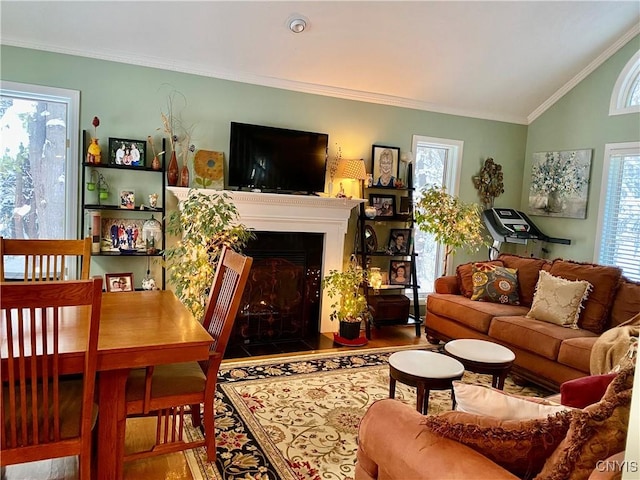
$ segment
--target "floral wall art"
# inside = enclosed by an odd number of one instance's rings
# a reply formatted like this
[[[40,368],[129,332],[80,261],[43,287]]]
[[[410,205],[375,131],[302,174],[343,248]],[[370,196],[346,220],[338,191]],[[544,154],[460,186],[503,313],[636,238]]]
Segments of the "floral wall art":
[[[590,169],[592,153],[592,149],[534,153],[529,198],[529,213],[535,215],[585,219],[586,215]]]

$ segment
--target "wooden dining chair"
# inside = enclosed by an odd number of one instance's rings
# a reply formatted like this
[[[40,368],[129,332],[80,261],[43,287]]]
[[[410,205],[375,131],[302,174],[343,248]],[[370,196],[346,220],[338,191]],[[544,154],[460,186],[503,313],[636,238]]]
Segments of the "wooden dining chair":
[[[87,237],[81,240],[23,239],[7,239],[0,236],[0,280],[8,280],[5,276],[5,256],[12,256],[24,257],[23,267],[24,271],[23,281],[38,281],[65,280],[67,273],[67,257],[76,257],[81,259],[82,268],[78,279],[89,279],[91,252],[91,237]]]
[[[102,293],[102,278],[88,280],[40,282],[2,282],[0,287],[2,355],[0,409],[2,427],[0,465],[4,466],[74,455],[79,455],[80,480],[90,480],[91,440],[92,428],[97,417],[97,407],[94,403],[98,334]],[[72,306],[85,306],[79,313],[90,312],[84,350],[79,351],[67,373],[67,362],[60,353],[60,345],[64,340],[57,334],[60,323],[74,321],[78,311],[63,308]],[[66,380],[61,376],[65,373],[81,374],[73,380]]]
[[[126,415],[130,417],[157,416],[157,424],[155,445],[149,450],[125,455],[125,461],[202,446],[206,447],[208,461],[216,461],[214,415],[214,398],[218,372],[239,307],[252,263],[252,258],[237,253],[226,247],[223,248],[209,294],[202,324],[213,337],[209,359],[202,362],[191,362],[152,366],[132,371],[129,376],[126,388]],[[194,426],[199,426],[203,421],[205,440],[189,442],[184,438],[184,414],[190,410]],[[120,442],[124,442],[125,429],[122,429]],[[204,404],[202,419],[200,413],[200,404]]]

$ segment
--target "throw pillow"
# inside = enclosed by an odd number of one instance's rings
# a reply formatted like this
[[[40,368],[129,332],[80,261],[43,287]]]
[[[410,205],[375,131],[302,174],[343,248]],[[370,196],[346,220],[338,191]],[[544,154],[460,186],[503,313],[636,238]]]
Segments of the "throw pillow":
[[[555,404],[551,402],[542,402],[538,399],[531,401],[522,397],[510,395],[500,390],[478,385],[468,384],[454,380],[453,384],[454,396],[456,403],[456,410],[468,413],[487,416],[502,420],[524,420],[536,418],[543,418],[556,413],[571,410],[567,406]]]
[[[485,266],[481,264],[475,263],[472,272],[473,290],[471,300],[484,301],[506,304],[516,305],[520,304],[518,292],[518,270],[514,269],[492,265]]]
[[[541,269],[530,311],[525,316],[567,327],[576,328],[581,308],[592,287],[590,283],[584,280],[572,281],[557,277]]]
[[[575,379],[564,382],[560,385],[561,403],[564,405],[576,408],[584,408],[589,405],[596,403],[601,400],[608,386],[617,374],[605,374],[603,375],[594,375]]]
[[[511,420],[505,421],[484,416],[460,412],[447,412],[438,415],[425,417],[423,422],[427,428],[440,435],[454,440],[472,448],[520,478],[531,478],[541,470],[545,461],[554,451],[564,438],[570,423],[570,412],[564,412],[548,417],[523,421]]]
[[[599,334],[603,332],[607,326],[608,316],[622,273],[620,267],[608,266],[557,259],[553,263],[550,270],[550,274],[570,280],[580,280],[587,281],[593,286],[584,305],[584,309],[580,315],[578,326],[583,329]]]
[[[619,373],[610,384],[601,401],[582,410],[575,410],[571,412],[571,421],[569,429],[565,438],[547,460],[537,480],[584,480],[588,479],[598,462],[606,459],[610,456],[625,449],[629,418],[634,372],[634,368],[627,368]]]
[[[456,276],[459,289],[462,295],[468,298],[471,298],[473,291],[473,282],[472,278],[473,270],[473,266],[479,263],[482,265],[489,265],[504,266],[502,261],[496,260],[495,261],[481,262],[471,262],[459,265],[456,269]]]
[[[552,264],[550,261],[544,259],[529,257],[525,257],[511,254],[501,253],[497,259],[503,262],[505,267],[518,269],[519,298],[522,305],[531,306],[540,270],[549,270]]]

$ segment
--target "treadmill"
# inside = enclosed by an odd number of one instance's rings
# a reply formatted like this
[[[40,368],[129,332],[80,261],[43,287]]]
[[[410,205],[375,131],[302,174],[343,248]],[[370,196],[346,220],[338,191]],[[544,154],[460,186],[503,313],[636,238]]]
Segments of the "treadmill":
[[[514,209],[502,208],[491,208],[483,211],[481,216],[494,241],[489,250],[489,259],[494,260],[498,257],[502,243],[527,244],[529,240],[538,240],[544,242],[570,245],[572,240],[559,238],[550,237],[541,232],[529,218],[524,213]]]

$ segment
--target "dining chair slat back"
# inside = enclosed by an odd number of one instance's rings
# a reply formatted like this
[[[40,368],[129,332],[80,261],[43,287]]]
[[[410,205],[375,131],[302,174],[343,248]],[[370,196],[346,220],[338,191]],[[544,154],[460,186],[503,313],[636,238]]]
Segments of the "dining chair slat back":
[[[132,416],[156,415],[158,423],[156,445],[150,450],[135,453],[125,456],[126,461],[206,445],[208,461],[215,461],[214,398],[218,372],[240,305],[253,259],[223,247],[211,287],[203,319],[203,326],[212,336],[209,359],[201,362],[161,365],[131,372],[127,385],[127,415]],[[182,433],[183,429],[185,406],[190,406],[193,426],[204,425],[204,440],[186,442]],[[204,403],[202,418],[199,410]],[[176,437],[175,430],[180,431]]]
[[[78,240],[63,239],[59,240],[47,239],[7,239],[0,236],[0,280],[6,280],[6,257],[10,256],[23,257],[23,281],[37,281],[66,280],[68,275],[68,259],[75,257],[81,259],[81,267],[80,274],[77,279],[89,279],[91,254],[91,236]]]
[[[97,415],[94,399],[99,321],[102,295],[102,278],[88,280],[36,282],[2,282],[0,286],[2,356],[0,410],[2,430],[0,462],[2,466],[73,455],[80,455],[80,479],[90,479],[91,431]],[[78,354],[82,356],[81,370],[66,371],[59,354],[59,325],[64,322],[74,321],[77,310],[68,307],[85,307],[90,320],[86,338],[86,348]],[[69,377],[69,373],[80,374]]]

